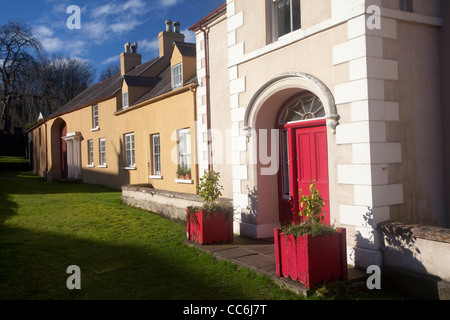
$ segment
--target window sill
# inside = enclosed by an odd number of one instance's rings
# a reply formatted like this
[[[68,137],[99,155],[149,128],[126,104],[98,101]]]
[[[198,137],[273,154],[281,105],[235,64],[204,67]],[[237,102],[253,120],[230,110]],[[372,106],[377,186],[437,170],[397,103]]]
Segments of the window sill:
[[[96,127],[89,130],[92,132],[98,131],[101,129],[99,127]]]
[[[107,166],[105,163],[104,165],[100,165],[97,167],[102,168],[107,168]]]
[[[93,168],[96,166],[92,164],[90,165],[85,166],[88,168]]]
[[[164,178],[160,175],[150,175],[149,178],[152,179],[161,180]]]
[[[184,184],[193,184],[193,180],[183,179],[175,179],[176,184],[177,183]]]
[[[133,166],[131,167],[123,167],[120,169],[127,170],[137,170],[137,168]]]

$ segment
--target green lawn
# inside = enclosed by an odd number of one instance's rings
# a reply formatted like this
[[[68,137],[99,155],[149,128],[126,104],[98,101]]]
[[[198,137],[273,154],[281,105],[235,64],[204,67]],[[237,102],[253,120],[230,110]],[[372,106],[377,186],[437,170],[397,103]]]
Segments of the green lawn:
[[[247,299],[251,300],[280,299],[301,299],[302,297],[281,289],[268,278],[225,261],[218,261],[213,257],[185,244],[185,226],[155,214],[122,205],[120,192],[103,187],[83,184],[64,184],[47,182],[27,171],[0,170],[0,299],[125,299],[204,300]],[[78,265],[81,270],[81,290],[69,290],[65,284],[69,276],[66,272],[69,265]]]
[[[121,204],[121,192],[103,187],[84,184],[65,184],[54,182],[46,182],[40,177],[32,174],[24,160],[0,157],[0,300],[73,300],[117,300],[274,300],[295,300],[304,298],[278,286],[268,277],[225,261],[219,260],[184,243],[186,235],[185,225],[155,214]],[[397,297],[378,292],[365,291],[359,293],[349,292],[332,299],[396,299]],[[65,284],[69,276],[66,269],[72,265],[78,265],[81,271],[81,290],[69,290]]]

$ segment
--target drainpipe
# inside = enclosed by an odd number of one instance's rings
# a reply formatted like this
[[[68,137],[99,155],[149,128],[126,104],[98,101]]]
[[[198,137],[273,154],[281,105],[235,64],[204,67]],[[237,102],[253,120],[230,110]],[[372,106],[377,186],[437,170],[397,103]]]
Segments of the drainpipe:
[[[48,139],[47,126],[47,122],[45,122],[45,155],[46,161],[45,178],[47,182],[48,180]]]
[[[207,30],[203,28],[201,20],[198,24],[199,30],[203,33],[204,37],[205,49],[205,77],[206,81],[205,85],[206,91],[206,106],[207,114],[206,112],[207,120],[207,126],[208,148],[208,170],[213,170],[212,159],[212,147],[211,126],[210,93],[210,85],[209,62],[209,46],[208,35]]]
[[[197,87],[192,86],[191,88],[190,86],[190,90],[193,94],[193,110],[194,124],[195,124],[193,129],[194,131],[194,163],[196,175],[195,176],[195,186],[197,187],[199,184],[199,180],[198,159],[198,142],[197,125],[196,125],[198,120],[197,117]],[[198,194],[198,189],[196,193]]]

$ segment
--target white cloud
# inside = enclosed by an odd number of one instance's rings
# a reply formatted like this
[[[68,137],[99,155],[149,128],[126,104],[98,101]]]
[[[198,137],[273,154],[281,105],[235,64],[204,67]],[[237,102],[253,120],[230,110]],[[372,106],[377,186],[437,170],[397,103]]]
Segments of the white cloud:
[[[195,43],[196,41],[195,33],[191,31],[186,28],[187,29],[185,29],[181,31],[180,32],[185,35],[185,42],[190,43]]]
[[[182,0],[159,0],[159,2],[158,2],[160,6],[167,7],[175,5],[178,3],[184,1]]]
[[[53,53],[60,51],[63,47],[63,43],[61,39],[57,38],[53,38],[47,37],[49,38],[43,38],[40,40],[42,44],[46,51]]]
[[[48,37],[40,39],[41,43],[46,51],[50,53],[64,53],[70,56],[74,56],[83,55],[86,51],[87,46],[87,42],[83,40],[79,40],[63,39],[56,37]]]
[[[144,39],[145,40],[138,41],[138,51],[141,50],[139,51],[150,53],[154,53],[154,52],[159,50],[159,39],[150,40]]]
[[[36,27],[35,26],[35,30],[40,37],[52,37],[54,33],[51,29],[45,26],[41,25]]]
[[[117,63],[121,62],[119,60],[119,55],[115,55],[113,56],[112,56],[102,61],[101,64],[106,65],[108,65],[113,63]]]
[[[138,25],[142,24],[142,22],[135,20],[130,20],[128,21],[123,21],[115,23],[113,23],[109,26],[110,30],[114,32],[115,33],[121,33],[131,31],[137,27]]]
[[[105,40],[105,35],[107,34],[109,27],[105,22],[101,21],[95,21],[93,22],[87,22],[82,24],[82,30],[85,36],[91,39],[101,40]]]

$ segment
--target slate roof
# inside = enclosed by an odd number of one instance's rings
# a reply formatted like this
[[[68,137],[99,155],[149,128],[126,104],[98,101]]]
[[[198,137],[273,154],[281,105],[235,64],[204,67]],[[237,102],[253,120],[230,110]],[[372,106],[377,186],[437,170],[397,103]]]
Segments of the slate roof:
[[[124,75],[124,79],[128,86],[147,87],[154,87],[161,79],[162,78],[156,77],[144,77],[136,76]]]
[[[108,98],[112,98],[114,92],[120,89],[122,85],[123,79],[119,73],[109,78],[97,83],[92,85],[83,91],[65,105],[60,108],[55,112],[48,117],[51,118],[88,105],[93,104],[98,101]]]
[[[178,48],[180,52],[183,56],[188,56],[195,57],[196,55],[196,44],[194,43],[176,42],[175,43],[175,44]]]
[[[139,76],[150,68],[156,63],[162,59],[158,57],[138,65],[123,76],[117,74],[107,79],[92,85],[86,89],[70,101],[48,117],[48,119],[91,105],[101,101],[113,98],[116,93],[121,89],[124,79],[129,86],[149,87],[149,91],[131,105],[138,104],[168,92],[172,90],[171,85],[171,76],[170,61],[167,62],[167,66],[155,77],[145,77]],[[195,44],[178,42],[176,44],[182,54],[188,56],[195,56],[196,52],[196,48]],[[196,80],[195,77],[188,82],[190,83]]]

